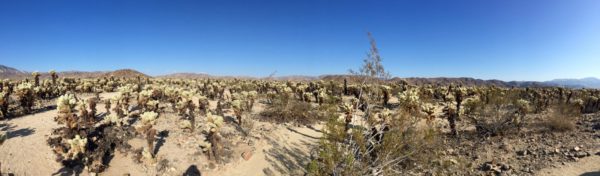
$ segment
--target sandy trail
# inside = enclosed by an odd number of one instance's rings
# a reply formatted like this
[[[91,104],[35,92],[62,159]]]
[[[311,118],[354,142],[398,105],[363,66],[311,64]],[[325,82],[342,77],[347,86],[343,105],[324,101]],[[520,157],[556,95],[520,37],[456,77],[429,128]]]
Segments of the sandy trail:
[[[241,162],[219,173],[207,173],[207,175],[232,175],[230,176],[246,175],[303,175],[305,171],[306,166],[310,160],[310,152],[317,144],[322,134],[320,131],[323,125],[317,125],[313,128],[305,127],[288,127],[280,125],[275,125],[275,129],[261,141],[253,155],[248,161],[242,159]]]
[[[600,175],[600,156],[596,155],[592,155],[592,156],[580,159],[579,161],[571,163],[565,163],[565,165],[554,168],[547,168],[539,171],[536,175],[553,176],[596,176]]]

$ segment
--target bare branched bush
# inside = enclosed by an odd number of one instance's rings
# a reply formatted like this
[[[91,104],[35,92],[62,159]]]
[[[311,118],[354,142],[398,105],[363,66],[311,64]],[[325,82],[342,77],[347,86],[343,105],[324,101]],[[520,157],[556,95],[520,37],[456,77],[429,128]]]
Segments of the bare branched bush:
[[[280,123],[292,123],[304,125],[309,125],[313,124],[318,121],[324,119],[323,115],[319,113],[319,109],[317,107],[313,107],[310,103],[301,101],[291,98],[287,96],[278,96],[273,100],[272,104],[267,107],[264,111],[260,113],[262,120]]]
[[[568,104],[558,104],[552,106],[546,120],[545,124],[548,129],[559,132],[568,131],[575,129],[576,125],[575,126],[576,119],[580,114],[577,106]]]

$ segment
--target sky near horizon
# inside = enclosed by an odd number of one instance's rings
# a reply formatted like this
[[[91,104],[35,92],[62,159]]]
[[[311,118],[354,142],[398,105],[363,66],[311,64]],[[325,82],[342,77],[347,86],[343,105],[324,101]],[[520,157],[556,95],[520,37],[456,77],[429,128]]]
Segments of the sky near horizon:
[[[360,66],[369,48],[367,31],[371,32],[376,40],[385,67],[395,77],[470,77],[486,79],[543,81],[558,78],[600,77],[600,0],[384,0],[374,1],[334,0],[211,1],[151,0],[0,0],[0,64],[27,71],[68,70],[97,71],[131,68],[153,75],[181,72],[192,72],[227,75],[267,76],[275,71],[277,76],[302,75],[343,74]]]

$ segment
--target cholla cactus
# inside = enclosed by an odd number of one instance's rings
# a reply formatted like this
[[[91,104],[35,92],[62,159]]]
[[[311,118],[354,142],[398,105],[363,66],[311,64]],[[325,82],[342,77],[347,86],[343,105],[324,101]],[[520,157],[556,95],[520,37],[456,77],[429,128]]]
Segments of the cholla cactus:
[[[353,105],[348,103],[344,103],[341,107],[341,108],[345,115],[345,131],[347,132],[349,129],[350,128],[350,124],[352,121],[354,110],[354,109]]]
[[[138,94],[138,106],[141,106],[143,110],[149,110],[148,102],[151,101],[151,98],[153,94],[153,91],[151,90],[144,90],[139,93]],[[150,107],[152,107],[151,105]]]
[[[242,123],[242,114],[244,110],[244,101],[242,100],[235,100],[232,102],[232,106],[235,114],[238,121],[238,124],[241,125]]]
[[[202,112],[201,116],[202,115],[208,114],[207,113],[209,109],[209,102],[208,98],[204,96],[200,96],[198,99],[198,108],[200,112],[201,114]]]
[[[463,107],[465,114],[469,115],[473,113],[474,113],[475,110],[482,104],[481,99],[477,96],[473,96],[475,97],[470,97],[465,99],[463,104],[464,108]]]
[[[152,128],[154,127],[153,126],[156,122],[156,120],[158,116],[158,114],[154,112],[145,112],[141,115],[141,119],[140,124],[139,124],[135,127],[138,132],[139,133],[145,135],[147,142],[148,147],[146,151],[147,153],[143,155],[148,159],[152,161],[153,161],[154,155],[154,142],[156,134],[156,130]]]
[[[55,85],[56,85],[56,80],[57,82],[58,77],[55,70],[50,70],[50,73],[49,71],[52,80],[52,84]]]
[[[122,118],[120,118],[117,114],[113,113],[106,116],[101,123],[104,124],[113,124],[119,127],[127,125],[129,125],[128,121],[126,119]]]
[[[76,115],[73,113],[75,112],[74,108],[77,106],[78,102],[76,98],[73,94],[66,94],[61,96],[57,99],[57,103],[58,115],[55,120],[60,124],[66,124],[67,128],[74,129],[78,127],[77,123],[78,119]]]
[[[246,98],[248,102],[248,108],[246,108],[250,111],[252,111],[252,109],[254,105],[255,101],[258,96],[258,95],[257,91],[251,91],[247,94]]]
[[[157,116],[158,118],[158,113],[154,112],[144,112],[141,116],[141,123],[144,125],[154,125],[156,122]]]
[[[159,110],[158,106],[159,108],[159,101],[157,100],[151,100],[146,103],[147,110],[152,111],[157,111]]]
[[[522,99],[520,99],[516,101],[516,105],[518,109],[518,113],[521,114],[525,114],[529,112],[530,110],[530,105],[529,101]]]
[[[457,112],[456,105],[456,104],[452,102],[447,102],[443,110],[444,114],[447,118],[451,130],[451,134],[455,136],[459,135],[458,134],[458,132],[456,128],[456,122],[458,118],[459,114],[459,112]]]
[[[381,89],[383,96],[383,105],[386,106],[388,105],[388,102],[390,98],[391,91],[391,87],[385,85],[381,85]]]
[[[67,143],[69,145],[69,149],[65,156],[62,157],[64,157],[72,160],[78,157],[79,155],[80,154],[85,153],[86,149],[87,142],[88,142],[86,138],[82,138],[78,135],[76,135],[75,138],[68,140]]]
[[[417,110],[420,104],[420,102],[418,94],[419,94],[418,89],[411,89],[407,90],[398,94],[398,101],[400,102],[400,106],[409,111],[414,112]]]
[[[319,105],[322,105],[327,97],[326,91],[323,89],[319,89],[317,93],[317,101]]]
[[[431,125],[434,119],[435,119],[435,114],[434,116],[435,110],[435,106],[433,104],[429,103],[425,103],[421,105],[421,110],[425,113],[427,114],[427,123]]]
[[[205,147],[202,149],[208,151],[208,155],[209,159],[210,159],[214,157],[217,162],[220,162],[221,139],[219,132],[219,130],[223,123],[223,116],[213,115],[209,112],[207,115],[207,122],[204,130],[207,134],[207,141],[210,142],[210,145],[200,145]]]
[[[0,119],[5,118],[8,116],[9,99],[10,95],[8,92],[3,91],[1,92],[0,93]]]
[[[32,76],[34,77],[34,86],[37,87],[39,86],[39,80],[40,74],[36,71],[37,72],[32,72]]]
[[[16,90],[16,94],[20,105],[23,109],[26,114],[30,112],[34,104],[35,98],[35,96],[32,84],[25,82],[18,85]]]

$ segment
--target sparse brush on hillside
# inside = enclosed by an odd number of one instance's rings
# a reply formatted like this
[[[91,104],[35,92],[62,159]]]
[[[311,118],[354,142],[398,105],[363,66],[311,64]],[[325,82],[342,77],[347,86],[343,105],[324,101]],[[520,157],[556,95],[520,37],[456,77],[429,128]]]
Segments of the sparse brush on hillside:
[[[514,91],[504,91],[500,89],[492,89],[484,94],[487,101],[481,101],[480,96],[470,97],[465,100],[465,115],[470,123],[474,124],[478,133],[485,136],[505,135],[512,132],[518,132],[524,124],[526,120],[525,117],[530,111],[530,104],[529,102],[518,97],[518,92]]]
[[[309,125],[313,124],[319,120],[325,119],[325,117],[320,114],[318,108],[314,107],[309,103],[290,98],[287,96],[279,96],[273,100],[272,104],[267,107],[264,111],[260,113],[262,120],[280,123],[292,123],[305,125]]]
[[[577,105],[573,104],[562,104],[558,104],[552,105],[549,112],[547,116],[546,122],[543,122],[549,130],[559,132],[569,131],[575,129],[576,125],[575,126],[576,120],[580,115],[580,111]]]

